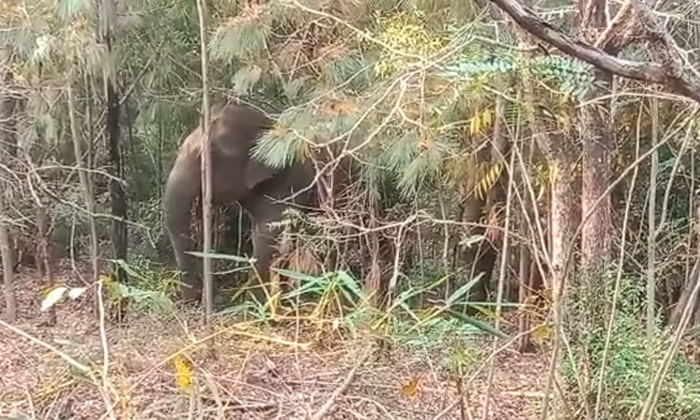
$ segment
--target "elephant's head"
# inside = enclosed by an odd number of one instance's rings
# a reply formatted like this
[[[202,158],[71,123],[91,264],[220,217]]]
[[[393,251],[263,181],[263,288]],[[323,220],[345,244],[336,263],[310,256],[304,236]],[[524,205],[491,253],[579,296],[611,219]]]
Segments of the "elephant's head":
[[[213,204],[228,203],[243,200],[262,182],[273,177],[277,171],[249,157],[250,150],[258,136],[272,125],[272,121],[263,113],[250,107],[238,105],[219,105],[213,107],[210,127],[213,199]],[[179,149],[176,161],[170,173],[165,187],[164,200],[165,225],[173,247],[177,265],[184,273],[181,297],[185,300],[192,300],[200,298],[202,286],[199,259],[185,253],[195,249],[190,233],[192,205],[201,195],[201,144],[203,131],[200,125],[184,141]]]

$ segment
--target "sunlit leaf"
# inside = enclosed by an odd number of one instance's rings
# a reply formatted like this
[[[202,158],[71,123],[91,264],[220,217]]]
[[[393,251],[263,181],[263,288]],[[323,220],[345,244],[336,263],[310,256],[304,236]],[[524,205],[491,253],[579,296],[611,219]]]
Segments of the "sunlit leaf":
[[[418,387],[420,380],[420,376],[416,375],[413,375],[410,380],[406,383],[402,385],[401,389],[401,393],[402,393],[404,397],[411,399],[417,395]]]
[[[78,298],[79,297],[87,291],[87,287],[82,287],[80,288],[71,288],[68,292],[68,294],[69,298],[73,299],[73,300]]]
[[[538,344],[542,344],[546,341],[550,339],[552,334],[553,330],[550,325],[539,325],[534,328],[532,332],[532,338],[534,342]]]
[[[66,287],[63,286],[52,289],[47,295],[41,302],[41,312],[45,311],[53,306],[60,301],[60,300],[69,289]]]
[[[204,253],[206,252],[192,251],[187,251],[188,254],[198,257],[203,258],[207,257],[213,259],[232,261],[242,263],[249,263],[254,260],[250,258],[243,257],[235,255],[228,254],[224,254],[212,252]]]
[[[179,391],[184,393],[188,393],[190,391],[192,382],[192,373],[191,368],[188,362],[185,358],[179,355],[172,359],[173,366],[175,371],[175,377],[176,385]]]
[[[284,94],[289,101],[291,105],[295,105],[299,103],[307,100],[309,95],[313,91],[312,82],[309,77],[299,77],[286,82],[283,87]]]

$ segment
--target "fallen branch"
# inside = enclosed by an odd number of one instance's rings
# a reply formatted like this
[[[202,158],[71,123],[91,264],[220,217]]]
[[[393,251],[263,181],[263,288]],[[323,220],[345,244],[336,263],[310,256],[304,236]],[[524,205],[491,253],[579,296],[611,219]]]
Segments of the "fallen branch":
[[[529,8],[514,0],[489,0],[506,13],[522,28],[537,38],[550,44],[566,54],[586,62],[604,71],[620,76],[635,80],[662,85],[671,91],[700,103],[700,76],[685,72],[679,48],[670,36],[663,28],[651,9],[639,2],[631,2],[631,7],[636,8],[635,13],[638,20],[640,34],[649,39],[652,56],[662,62],[636,62],[617,58],[596,47],[580,40],[576,40],[561,32]],[[606,35],[602,43],[614,37]]]
[[[347,390],[354,379],[360,366],[362,366],[372,352],[366,351],[364,355],[360,358],[341,385],[337,388],[326,402],[316,414],[312,418],[312,420],[321,420],[328,414],[338,398]]]

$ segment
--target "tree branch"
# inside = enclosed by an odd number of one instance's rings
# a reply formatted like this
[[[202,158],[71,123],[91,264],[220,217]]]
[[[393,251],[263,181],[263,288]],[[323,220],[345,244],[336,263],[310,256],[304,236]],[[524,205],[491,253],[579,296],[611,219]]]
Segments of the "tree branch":
[[[668,33],[664,30],[651,10],[642,4],[633,4],[640,27],[640,33],[651,41],[650,46],[652,56],[659,59],[662,63],[646,62],[636,62],[617,58],[594,46],[572,38],[560,32],[549,23],[537,16],[535,12],[515,0],[490,0],[506,13],[520,26],[534,36],[552,45],[566,54],[586,62],[604,71],[627,78],[662,85],[671,91],[700,103],[700,78],[684,71],[678,47]]]
[[[625,47],[630,43],[635,36],[639,35],[639,26],[634,18],[634,6],[637,0],[627,0],[623,5],[615,16],[610,22],[608,26],[600,35],[596,41],[595,46],[609,54],[615,56]]]

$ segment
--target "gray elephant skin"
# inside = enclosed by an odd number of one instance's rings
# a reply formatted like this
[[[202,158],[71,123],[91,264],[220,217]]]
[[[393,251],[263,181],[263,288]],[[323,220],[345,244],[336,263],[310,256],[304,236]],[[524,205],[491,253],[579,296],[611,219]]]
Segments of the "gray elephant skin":
[[[212,107],[210,127],[213,205],[229,205],[237,201],[250,217],[252,228],[253,255],[256,259],[255,269],[262,284],[267,283],[269,276],[269,267],[276,250],[277,233],[270,230],[268,223],[280,220],[284,209],[289,205],[287,199],[295,192],[308,187],[313,182],[315,175],[314,165],[310,160],[280,169],[271,168],[250,156],[251,149],[260,135],[273,126],[274,122],[262,112],[250,106],[230,103],[220,103]],[[203,132],[201,124],[187,136],[179,148],[177,157],[166,184],[163,203],[166,229],[172,245],[178,268],[184,272],[180,292],[181,299],[187,301],[200,300],[202,295],[201,260],[185,252],[197,250],[190,234],[190,226],[193,202],[201,203],[201,143]],[[292,200],[295,205],[310,206],[315,199],[314,188],[309,188]],[[253,292],[255,297],[262,301],[265,295],[258,283]]]

